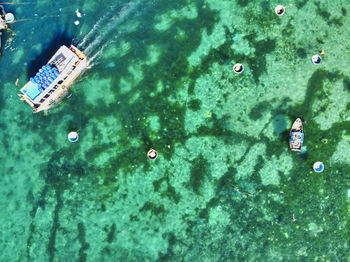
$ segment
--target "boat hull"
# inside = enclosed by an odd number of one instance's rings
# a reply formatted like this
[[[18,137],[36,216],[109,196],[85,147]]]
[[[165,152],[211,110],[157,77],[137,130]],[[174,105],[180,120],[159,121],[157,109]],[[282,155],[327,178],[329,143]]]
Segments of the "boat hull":
[[[299,118],[295,120],[292,126],[290,133],[290,149],[293,151],[301,151],[301,150],[304,140],[303,126],[302,122],[300,118]]]

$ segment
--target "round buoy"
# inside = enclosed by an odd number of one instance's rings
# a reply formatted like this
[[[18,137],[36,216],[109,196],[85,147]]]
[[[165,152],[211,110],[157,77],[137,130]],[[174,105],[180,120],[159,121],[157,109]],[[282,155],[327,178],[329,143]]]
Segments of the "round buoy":
[[[80,22],[77,20],[73,23],[77,26],[77,24],[78,26]]]
[[[316,173],[320,173],[324,171],[324,166],[323,162],[315,162],[313,166],[313,168]]]
[[[320,55],[316,55],[312,56],[312,63],[315,64],[320,64],[321,63],[321,59]]]
[[[238,74],[242,73],[244,70],[244,66],[242,64],[238,63],[234,65],[233,68],[234,72]]]
[[[285,12],[285,7],[281,5],[279,5],[275,7],[275,12],[278,16],[282,16]]]
[[[5,19],[6,23],[10,23],[14,22],[15,18],[13,14],[12,13],[8,13],[5,15]]]
[[[73,131],[74,132],[70,132],[68,135],[68,140],[71,142],[77,142],[79,138],[79,134],[78,133]]]
[[[150,149],[147,154],[147,157],[151,160],[155,160],[158,156],[158,154],[156,150],[152,149]]]

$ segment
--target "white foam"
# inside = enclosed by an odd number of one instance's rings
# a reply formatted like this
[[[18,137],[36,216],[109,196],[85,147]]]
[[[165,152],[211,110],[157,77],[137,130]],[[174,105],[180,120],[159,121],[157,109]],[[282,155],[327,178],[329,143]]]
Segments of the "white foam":
[[[85,44],[89,39],[91,36],[96,35],[97,31],[103,22],[107,19],[110,14],[108,13],[107,13],[102,17],[101,17],[93,27],[87,34],[83,39],[77,46],[79,48],[83,48]]]
[[[84,50],[87,55],[91,55],[92,51],[105,40],[104,38],[113,30],[119,25],[124,22],[127,17],[129,17],[139,4],[138,2],[134,3],[130,2],[130,3],[126,4],[117,15],[112,17],[112,21],[107,24],[96,36],[93,42],[90,43]]]

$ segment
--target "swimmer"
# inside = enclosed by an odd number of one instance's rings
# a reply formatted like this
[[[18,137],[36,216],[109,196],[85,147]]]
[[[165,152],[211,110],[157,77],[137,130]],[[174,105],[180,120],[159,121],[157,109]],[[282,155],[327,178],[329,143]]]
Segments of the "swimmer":
[[[321,50],[319,51],[320,55],[324,55],[325,53],[325,51],[323,50]]]

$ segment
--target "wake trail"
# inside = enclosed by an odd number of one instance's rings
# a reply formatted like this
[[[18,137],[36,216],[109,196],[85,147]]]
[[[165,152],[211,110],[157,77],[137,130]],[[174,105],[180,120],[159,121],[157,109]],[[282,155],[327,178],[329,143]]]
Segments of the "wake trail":
[[[87,69],[93,68],[92,67],[96,64],[93,64],[93,61],[100,55],[101,55],[105,48],[116,41],[118,39],[116,38],[114,39],[109,41],[102,46],[99,51],[90,58],[88,59],[87,64],[88,64]]]
[[[111,16],[111,12],[112,14],[114,7],[115,9],[116,4],[115,4],[111,6],[110,5],[110,10],[105,13],[96,23],[93,27],[87,34],[83,39],[77,46],[77,47],[82,48],[84,48],[85,43],[89,40],[90,40],[91,36],[95,35],[98,32],[96,32],[101,26],[101,24],[103,24],[107,18]]]
[[[78,45],[77,47],[80,48],[84,48],[85,43],[88,41],[91,36],[96,34],[96,30],[98,30],[101,25],[101,23],[103,23],[109,15],[110,14],[106,14],[102,17],[101,17],[93,27]]]
[[[117,15],[112,17],[112,21],[108,23],[105,27],[105,30],[102,30],[100,34],[97,34],[94,40],[85,48],[85,52],[87,55],[91,55],[92,50],[103,42],[105,37],[114,29],[119,25],[124,22],[127,17],[134,11],[139,4],[138,2],[134,3],[130,2],[125,5]],[[96,31],[97,26],[93,26],[95,27],[90,31],[86,37],[84,37],[85,41],[83,40],[82,44],[79,46],[81,46],[86,43],[88,39],[88,35],[92,35],[93,31]],[[99,24],[103,22],[101,21],[98,25],[99,27]],[[102,17],[103,18],[106,16]]]

